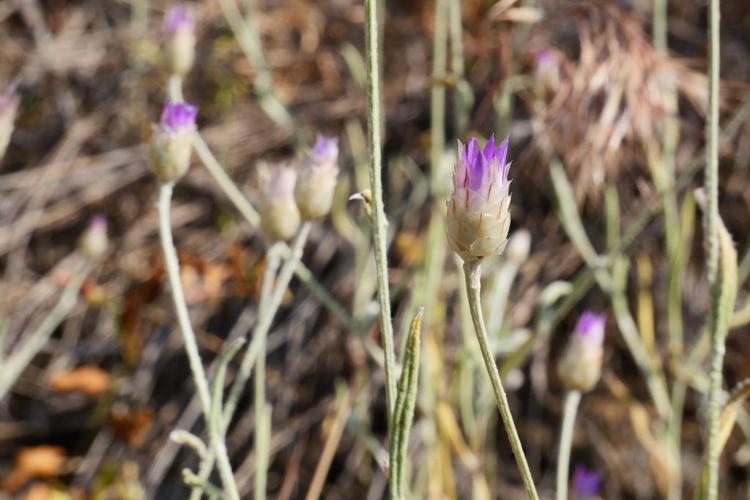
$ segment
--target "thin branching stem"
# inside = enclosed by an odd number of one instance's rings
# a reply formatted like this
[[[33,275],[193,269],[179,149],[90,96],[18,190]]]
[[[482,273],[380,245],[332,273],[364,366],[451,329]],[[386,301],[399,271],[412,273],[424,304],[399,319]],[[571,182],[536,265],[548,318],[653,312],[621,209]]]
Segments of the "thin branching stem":
[[[481,260],[464,262],[464,269],[469,305],[476,335],[500,413],[502,421],[509,439],[513,453],[527,493],[530,499],[535,500],[539,499],[533,480],[515,425],[494,357],[491,352],[488,343],[481,305]]]
[[[560,437],[560,443],[558,453],[557,475],[556,482],[556,500],[566,500],[568,496],[568,487],[569,467],[574,427],[577,411],[581,397],[581,392],[576,390],[567,391],[565,398],[563,418]]]
[[[158,204],[159,231],[168,279],[170,284],[172,297],[188,360],[206,421],[206,426],[210,437],[211,447],[214,453],[218,458],[217,465],[226,495],[231,500],[239,500],[240,496],[235,482],[226,448],[223,440],[220,436],[220,430],[224,428],[220,422],[215,422],[210,418],[211,412],[211,400],[208,381],[200,356],[196,339],[191,323],[180,279],[179,263],[177,253],[173,242],[170,219],[170,208],[173,189],[173,183],[163,183],[160,188]]]

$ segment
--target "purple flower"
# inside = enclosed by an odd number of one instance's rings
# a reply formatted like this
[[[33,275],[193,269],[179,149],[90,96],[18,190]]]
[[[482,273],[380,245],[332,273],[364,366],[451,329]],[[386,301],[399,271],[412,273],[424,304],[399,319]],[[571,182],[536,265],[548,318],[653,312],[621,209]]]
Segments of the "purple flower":
[[[582,466],[577,466],[574,472],[573,489],[574,498],[578,500],[587,500],[595,498],[599,495],[602,479],[601,475],[595,471],[590,471]]]
[[[594,388],[600,378],[603,355],[603,344],[606,321],[606,315],[585,311],[581,315],[559,362],[558,372],[562,381],[569,390],[588,391]]]
[[[453,175],[453,193],[447,203],[448,209],[448,219],[447,234],[450,247],[466,261],[475,260],[483,257],[500,254],[504,250],[510,225],[509,205],[510,201],[508,174],[510,166],[507,162],[508,138],[504,139],[498,147],[493,135],[483,149],[479,149],[476,138],[471,138],[465,147],[459,140],[457,162]]]
[[[296,204],[294,195],[297,173],[295,169],[287,165],[280,164],[270,168],[263,164],[259,169],[261,195],[258,206],[261,219],[261,228],[267,237],[273,241],[288,240],[296,233],[301,221],[300,212]]]
[[[458,179],[464,187],[467,187],[473,191],[479,191],[487,182],[499,181],[501,185],[506,182],[510,164],[506,162],[509,139],[506,137],[499,146],[495,147],[495,139],[493,134],[483,150],[479,150],[476,138],[471,138],[466,147],[459,142],[459,154]]]
[[[189,129],[194,129],[196,124],[197,108],[187,103],[179,103],[166,102],[161,117],[160,124],[166,129],[173,132],[180,132]]]
[[[594,313],[590,311],[586,311],[580,316],[575,329],[576,334],[581,338],[592,344],[601,344],[603,341],[606,322],[606,315]]]
[[[300,170],[295,187],[295,199],[303,219],[310,220],[321,218],[330,212],[337,180],[338,170],[338,138],[319,135],[311,151],[304,161]]]
[[[315,164],[321,164],[335,162],[338,156],[338,138],[318,135],[315,143],[311,151],[311,156]]]
[[[159,124],[154,126],[154,132],[151,142],[149,161],[152,170],[163,182],[175,182],[185,174],[189,168],[193,137],[196,127],[197,108],[186,103],[177,103],[167,102],[164,106]]]
[[[169,8],[164,19],[164,31],[168,36],[172,36],[178,31],[182,29],[189,29],[191,32],[194,28],[194,19],[189,9],[184,4],[178,4]]]

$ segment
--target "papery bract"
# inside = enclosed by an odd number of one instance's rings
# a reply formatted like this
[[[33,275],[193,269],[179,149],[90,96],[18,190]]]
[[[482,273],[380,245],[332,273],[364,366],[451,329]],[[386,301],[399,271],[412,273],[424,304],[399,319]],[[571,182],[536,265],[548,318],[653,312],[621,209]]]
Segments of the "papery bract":
[[[470,139],[466,146],[458,141],[458,156],[453,175],[453,192],[447,203],[447,236],[450,247],[466,261],[470,261],[493,255],[499,255],[505,249],[510,223],[510,215],[509,211],[510,199],[508,175],[510,164],[506,162],[508,146],[508,137],[497,147],[493,135],[488,142],[484,149],[480,149],[475,138]]]
[[[164,107],[159,124],[154,125],[149,154],[149,161],[150,167],[156,176],[164,182],[173,182],[183,177],[189,168],[193,138],[196,130],[196,124],[197,108],[186,103],[175,103],[167,102]]]
[[[287,165],[277,165],[271,168],[263,166],[259,169],[260,177],[260,195],[259,211],[261,218],[261,229],[268,238],[274,241],[291,239],[297,231],[301,221],[300,213],[295,201],[294,193],[297,176],[295,169]]]
[[[317,139],[315,145],[305,159],[297,179],[295,190],[295,198],[303,219],[308,220],[315,219],[325,216],[330,212],[339,169],[337,164],[338,156],[338,139],[320,135]]]
[[[195,53],[195,23],[191,12],[186,6],[179,4],[170,8],[166,13],[164,23],[165,47],[165,61],[168,69],[172,74],[183,76],[189,72],[193,66]]]
[[[560,360],[558,367],[558,372],[565,386],[570,390],[590,391],[600,379],[603,353],[603,342],[607,316],[586,311],[580,316],[575,329]]]

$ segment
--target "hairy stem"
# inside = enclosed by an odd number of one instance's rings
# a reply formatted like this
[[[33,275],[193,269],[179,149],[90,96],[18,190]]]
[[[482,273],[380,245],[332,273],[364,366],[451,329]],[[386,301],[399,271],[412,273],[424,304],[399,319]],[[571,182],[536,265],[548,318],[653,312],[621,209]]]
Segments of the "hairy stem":
[[[718,327],[720,292],[718,276],[719,269],[719,245],[718,180],[719,102],[720,0],[709,0],[709,53],[708,58],[709,100],[708,117],[706,132],[707,153],[705,173],[705,186],[706,204],[704,212],[704,226],[708,281],[711,299],[709,319],[711,325],[712,347],[708,402],[709,406],[708,413],[706,449],[705,454],[706,482],[706,499],[715,500],[718,496],[719,445],[719,429],[721,405],[722,370],[725,347],[725,340]]]
[[[369,172],[373,206],[372,225],[376,261],[380,325],[385,358],[386,400],[388,421],[390,422],[395,401],[396,387],[395,358],[388,275],[387,251],[386,216],[384,208],[382,184],[380,94],[378,51],[378,0],[365,0],[365,26],[367,83],[368,137],[369,161]]]
[[[500,413],[502,421],[509,439],[515,459],[529,498],[534,500],[538,500],[538,496],[528,464],[516,429],[509,405],[496,364],[489,347],[481,306],[481,260],[464,262],[464,269],[469,305],[476,335]]]
[[[568,488],[569,466],[572,441],[576,416],[581,397],[581,391],[571,390],[566,394],[565,398],[563,418],[560,437],[560,443],[558,453],[557,475],[556,482],[556,500],[566,500],[568,496]]]
[[[193,331],[180,279],[179,264],[177,253],[173,242],[170,219],[170,207],[173,189],[173,183],[162,183],[160,190],[158,205],[159,231],[165,263],[173,301],[195,385],[200,399],[213,452],[218,458],[218,467],[224,489],[228,498],[232,500],[239,500],[240,496],[234,478],[224,442],[220,435],[223,426],[221,422],[215,422],[210,418],[211,412],[211,400],[208,381],[201,360],[195,335]]]

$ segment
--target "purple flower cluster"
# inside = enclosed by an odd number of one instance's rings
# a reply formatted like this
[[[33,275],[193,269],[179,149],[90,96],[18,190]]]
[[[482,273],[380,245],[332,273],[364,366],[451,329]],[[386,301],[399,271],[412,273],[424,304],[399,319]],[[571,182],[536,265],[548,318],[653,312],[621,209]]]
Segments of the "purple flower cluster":
[[[161,117],[160,124],[166,129],[173,132],[178,132],[194,128],[196,124],[197,108],[187,103],[180,103],[166,102]]]
[[[465,147],[459,140],[459,174],[457,179],[463,186],[473,191],[478,191],[489,182],[493,182],[497,175],[502,183],[506,183],[510,164],[506,162],[509,140],[507,136],[497,147],[493,134],[483,150],[478,147],[476,138],[471,138]],[[494,168],[495,175],[491,174]]]

